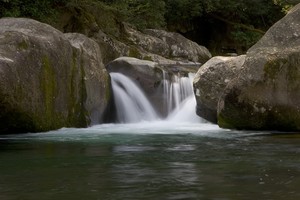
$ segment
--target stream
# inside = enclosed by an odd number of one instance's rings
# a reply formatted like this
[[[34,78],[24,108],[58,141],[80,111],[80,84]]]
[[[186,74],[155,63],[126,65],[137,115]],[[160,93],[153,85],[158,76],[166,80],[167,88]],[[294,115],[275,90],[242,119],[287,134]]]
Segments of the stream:
[[[243,132],[220,129],[216,126],[210,124],[182,123],[172,124],[165,122],[147,122],[134,124],[110,124],[100,125],[84,129],[62,129],[45,133],[0,136],[0,199],[6,200],[23,199],[34,200],[49,199],[110,199],[114,200],[167,199],[250,199],[300,199],[300,135],[260,132]]]
[[[219,200],[252,199],[277,200],[293,200],[300,199],[300,135],[274,132],[237,131],[221,129],[217,126],[206,122],[195,114],[196,103],[193,93],[191,82],[187,78],[181,79],[176,77],[177,82],[164,81],[163,87],[167,98],[166,105],[169,111],[168,116],[162,120],[158,115],[138,87],[127,78],[119,74],[112,74],[112,81],[116,103],[116,115],[118,123],[96,125],[88,128],[65,128],[44,133],[32,133],[12,135],[0,135],[0,200],[7,200],[80,200],[84,199],[111,200],[181,200],[198,199]]]

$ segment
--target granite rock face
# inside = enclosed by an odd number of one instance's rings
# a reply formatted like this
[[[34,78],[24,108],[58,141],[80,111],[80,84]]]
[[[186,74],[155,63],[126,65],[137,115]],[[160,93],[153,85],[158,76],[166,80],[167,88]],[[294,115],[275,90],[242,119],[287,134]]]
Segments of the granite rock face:
[[[199,116],[213,123],[217,123],[217,113],[218,103],[219,99],[228,83],[238,75],[245,60],[245,54],[237,57],[227,57],[217,56],[212,58],[201,67],[196,74],[193,82],[194,90],[195,95],[197,103],[196,112]]]
[[[84,82],[81,80],[76,80],[80,83],[85,84],[80,87],[85,86],[86,94],[86,98],[84,106],[88,113],[91,124],[97,124],[103,121],[105,117],[104,115],[107,107],[109,103],[111,97],[110,78],[108,73],[102,61],[101,51],[98,44],[94,41],[81,34],[73,33],[64,34],[70,42],[72,46],[76,49],[76,55],[74,56],[75,62],[80,64],[83,68]]]
[[[270,130],[296,131],[300,130],[300,4],[297,4],[286,16],[271,27],[259,42],[249,49],[246,55],[246,59],[239,76],[228,84],[218,104],[218,122],[221,127],[227,128],[246,129]]]
[[[101,49],[103,49],[102,53],[105,65],[111,61],[119,57],[132,57],[137,58],[143,60],[148,60],[156,62],[159,62],[163,60],[168,60],[188,62],[202,63],[202,64],[211,58],[211,55],[207,48],[196,43],[177,33],[169,32],[163,30],[149,29],[142,32],[137,30],[126,24],[123,24],[122,28],[123,34],[123,40],[118,40],[109,36],[101,31],[101,30],[93,34],[92,38],[100,45]]]
[[[85,127],[93,123],[101,122],[106,105],[110,98],[110,84],[109,77],[102,63],[100,51],[98,44],[82,35],[76,34],[74,35],[70,34],[66,35],[50,26],[30,19],[18,18],[1,18],[0,23],[0,129],[0,133],[29,132],[47,131],[64,127]]]

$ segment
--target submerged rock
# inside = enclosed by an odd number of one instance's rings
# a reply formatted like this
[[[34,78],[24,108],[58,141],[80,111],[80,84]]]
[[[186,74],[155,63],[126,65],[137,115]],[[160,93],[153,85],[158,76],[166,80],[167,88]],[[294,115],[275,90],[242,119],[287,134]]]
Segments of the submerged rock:
[[[218,109],[218,122],[221,127],[228,128],[247,129],[296,131],[300,130],[300,3],[282,19],[272,26],[259,42],[252,47],[247,53],[246,60],[238,77],[229,83],[219,102]]]
[[[110,92],[109,77],[101,61],[100,50],[98,44],[82,35],[76,34],[71,34],[65,35],[59,31],[48,25],[30,19],[18,18],[4,18],[0,20],[0,129],[0,133],[27,132],[47,131],[64,127],[85,127],[92,123],[98,123],[102,120],[103,114],[110,97]]]
[[[237,57],[224,57],[220,56],[214,57],[204,64],[198,71],[193,81],[194,91],[196,98],[197,103],[196,112],[199,116],[213,123],[217,123],[217,111],[218,103],[219,99],[228,83],[234,78],[238,75],[245,60],[245,54]]]

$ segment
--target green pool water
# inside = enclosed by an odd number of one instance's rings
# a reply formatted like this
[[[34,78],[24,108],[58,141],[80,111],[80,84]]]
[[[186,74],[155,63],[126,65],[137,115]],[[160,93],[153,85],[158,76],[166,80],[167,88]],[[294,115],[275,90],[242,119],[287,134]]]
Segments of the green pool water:
[[[63,129],[46,133],[11,135],[0,136],[0,200],[40,200],[44,199],[67,200],[97,199],[102,200],[152,200],[202,199],[226,200],[239,199],[276,199],[292,200],[300,199],[300,137],[296,134],[284,134],[264,132],[243,132],[220,129],[214,125],[204,124],[139,123],[141,124],[113,124],[101,125],[85,129]]]

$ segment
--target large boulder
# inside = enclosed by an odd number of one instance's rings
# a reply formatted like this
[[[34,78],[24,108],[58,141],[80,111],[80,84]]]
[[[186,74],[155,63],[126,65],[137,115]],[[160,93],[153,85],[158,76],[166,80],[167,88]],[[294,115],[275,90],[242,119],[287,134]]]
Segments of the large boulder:
[[[227,57],[217,56],[212,58],[201,67],[196,74],[193,83],[197,104],[196,111],[197,115],[213,123],[217,123],[217,113],[218,101],[229,81],[236,77],[240,70],[245,60],[245,54],[237,57]]]
[[[100,45],[101,49],[103,49],[102,54],[103,59],[105,64],[107,64],[111,61],[119,57],[127,56],[129,57],[133,57],[144,60],[148,60],[156,62],[160,62],[162,60],[169,60],[189,62],[202,63],[202,64],[211,58],[210,52],[203,46],[201,46],[177,33],[174,33],[161,30],[150,29],[143,32],[137,30],[127,24],[122,24],[121,28],[122,32],[122,38],[114,38],[106,34],[100,30],[92,34],[92,38]]]
[[[156,61],[151,54],[158,55],[162,56],[162,57],[174,60],[183,61],[188,61],[204,63],[211,58],[210,52],[203,46],[201,46],[194,42],[177,33],[164,31],[165,30],[148,29],[143,33],[138,31],[134,29],[129,26],[125,26],[125,30],[128,36],[128,40],[132,42],[136,47],[140,51],[148,57],[155,61]]]
[[[59,31],[48,25],[30,19],[18,18],[4,18],[0,20],[0,129],[0,133],[29,132],[46,131],[63,127],[85,127],[92,123],[99,123],[102,119],[105,109],[110,97],[110,92],[109,77],[101,61],[101,56],[99,47],[96,43],[82,35],[72,34],[65,35]]]
[[[218,122],[221,127],[227,128],[269,130],[300,131],[300,3],[282,19],[272,26],[259,42],[252,47],[247,53],[245,62],[239,76],[228,84],[219,102],[218,109]]]
[[[148,29],[144,32],[149,35],[159,39],[163,45],[167,47],[165,51],[165,53],[167,53],[166,57],[176,60],[181,60],[179,61],[186,60],[196,62],[204,63],[211,58],[211,55],[207,48],[203,46],[201,46],[178,33],[173,32],[169,32],[162,30],[152,29]],[[148,51],[160,54],[161,51],[156,51],[160,48],[158,48],[154,45],[147,45],[146,49],[150,49]]]

